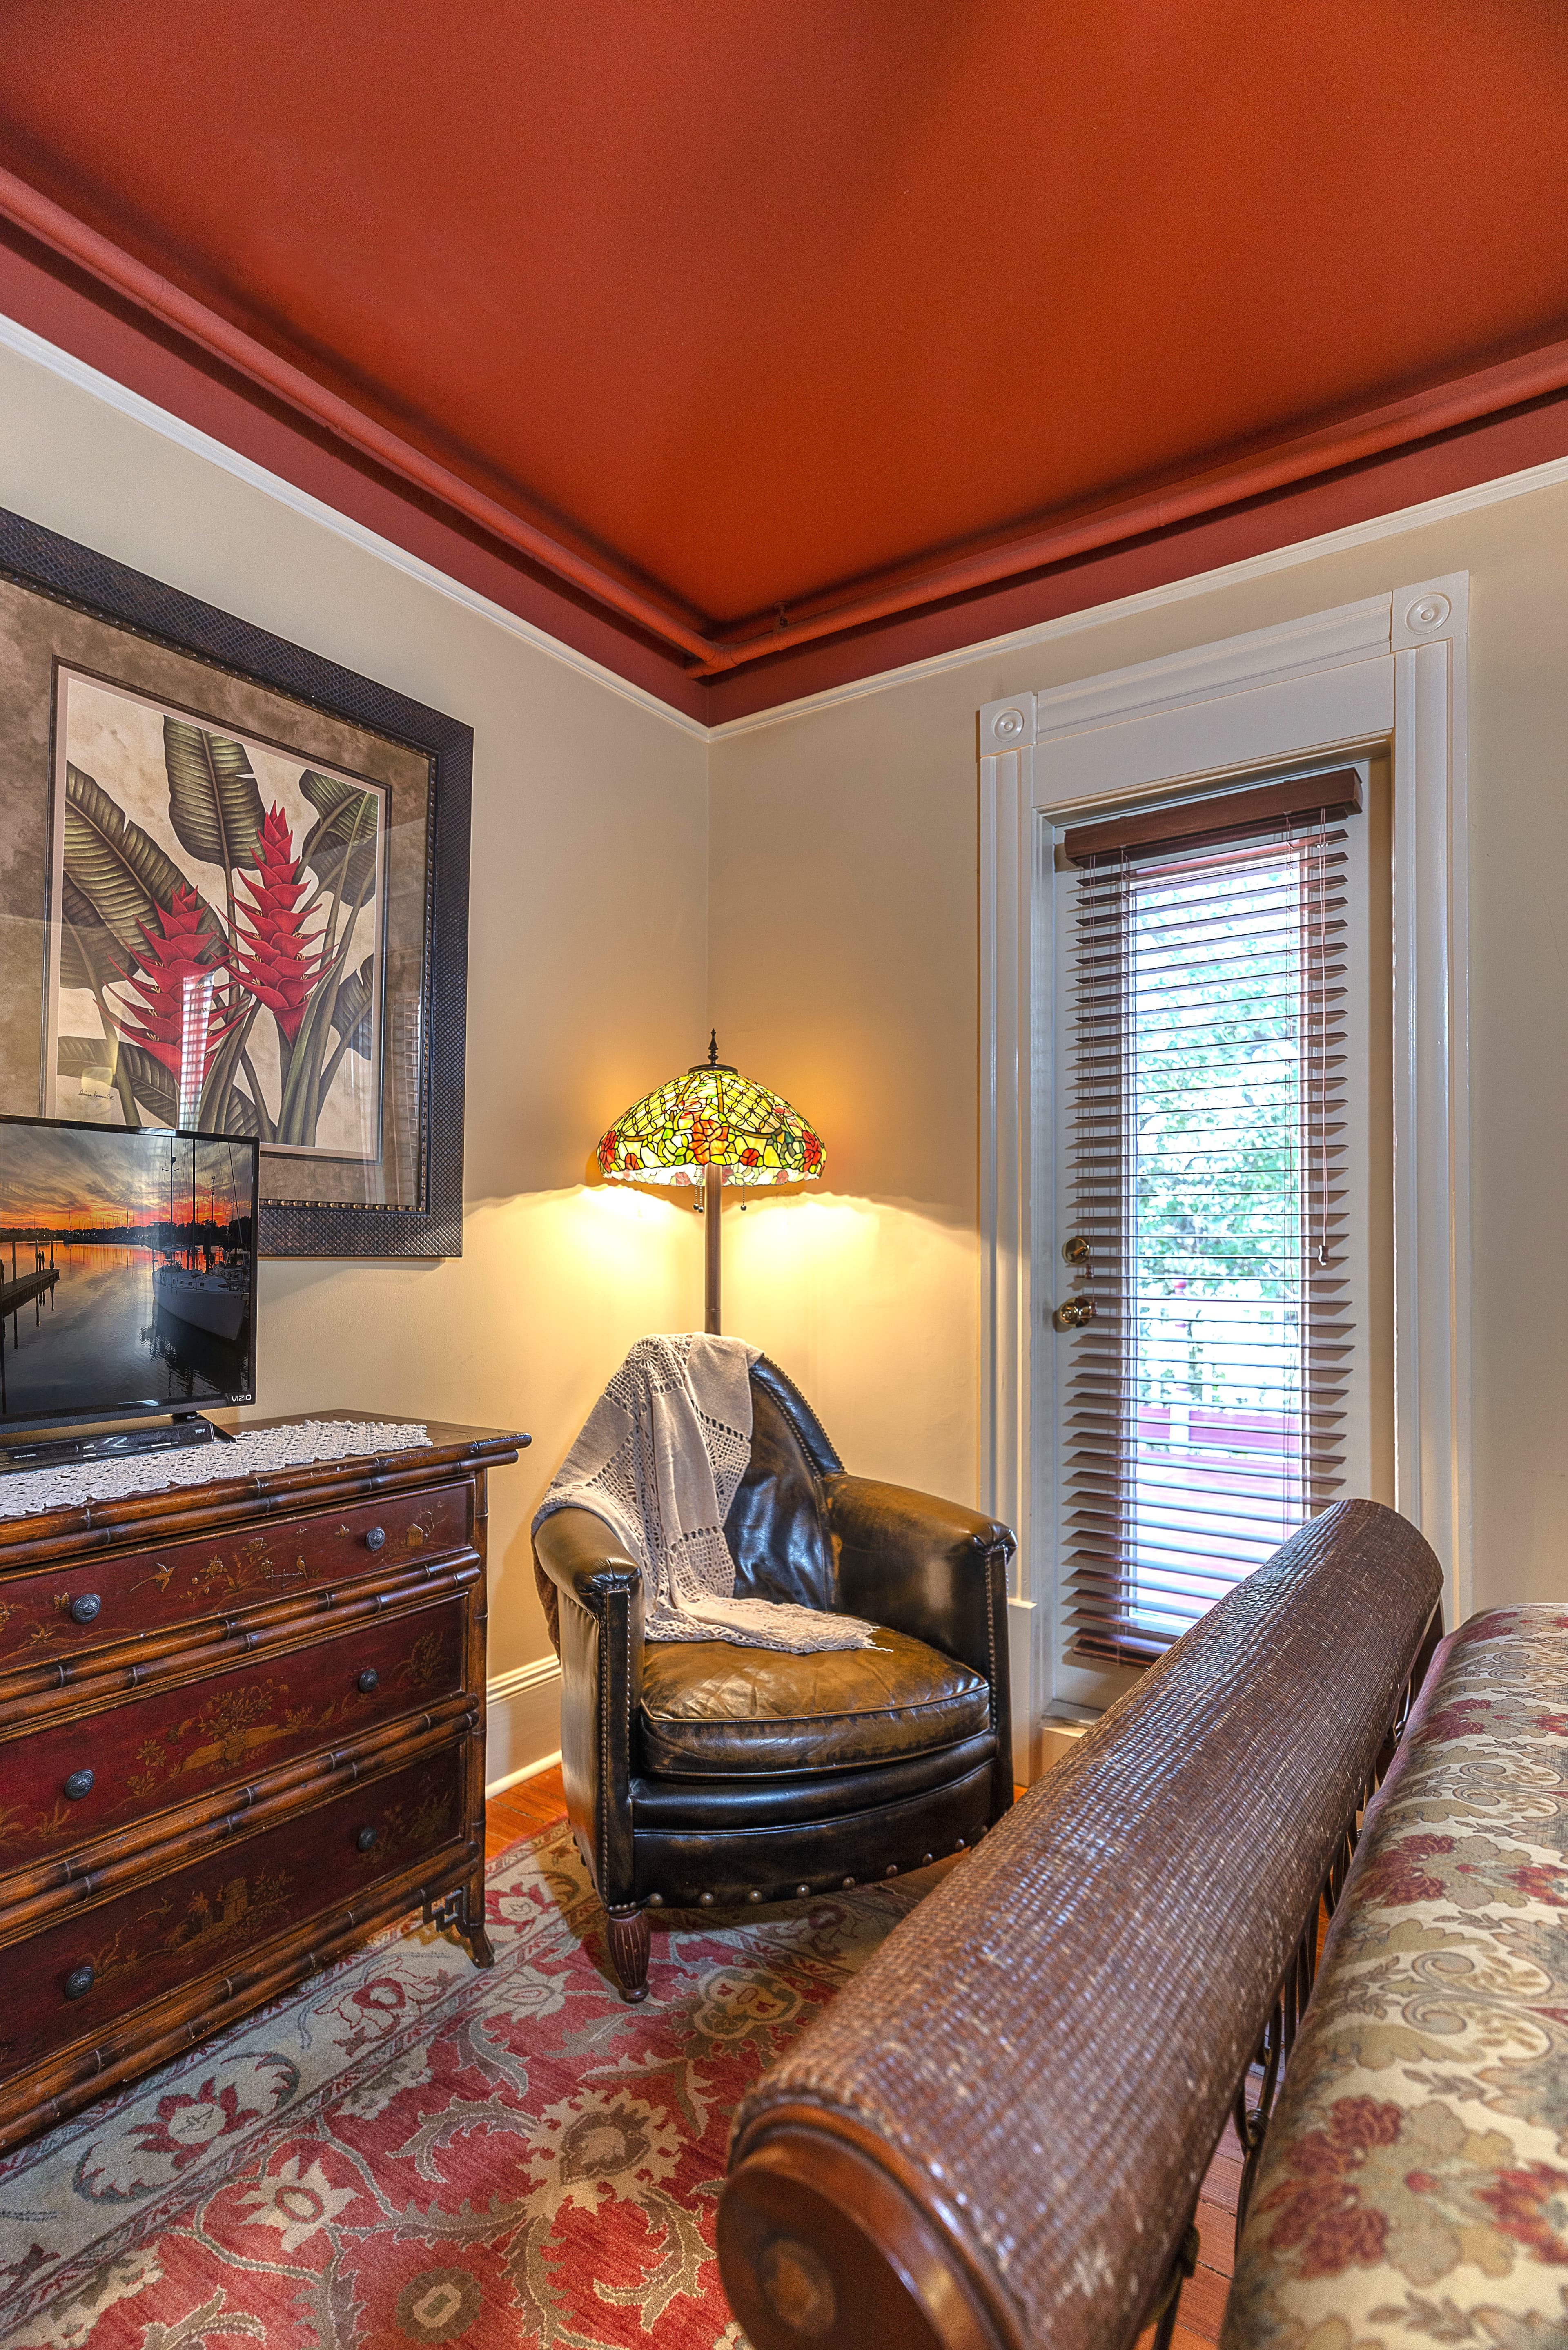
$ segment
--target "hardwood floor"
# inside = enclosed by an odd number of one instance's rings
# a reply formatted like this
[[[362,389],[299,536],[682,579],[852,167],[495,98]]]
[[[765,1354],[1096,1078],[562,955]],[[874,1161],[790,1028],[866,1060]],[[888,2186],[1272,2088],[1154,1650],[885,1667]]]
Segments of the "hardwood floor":
[[[485,1857],[491,1859],[510,1845],[562,1817],[566,1808],[561,1770],[558,1765],[523,1781],[486,1803]]]
[[[1236,2204],[1242,2167],[1241,2147],[1229,2121],[1202,2188],[1197,2218],[1200,2242],[1198,2266],[1192,2278],[1184,2284],[1177,2324],[1172,2339],[1173,2350],[1216,2350],[1233,2266]],[[1139,2350],[1153,2342],[1152,2329],[1139,2337]]]
[[[1196,2274],[1185,2284],[1171,2350],[1216,2350],[1233,2262],[1236,2202],[1241,2170],[1241,2149],[1229,2123],[1204,2183],[1198,2213],[1200,2248]],[[486,1818],[486,1857],[493,1857],[509,1845],[561,1817],[565,1808],[561,1772],[558,1766],[523,1782],[489,1801]],[[1139,2350],[1152,2342],[1152,2330],[1140,2337]]]

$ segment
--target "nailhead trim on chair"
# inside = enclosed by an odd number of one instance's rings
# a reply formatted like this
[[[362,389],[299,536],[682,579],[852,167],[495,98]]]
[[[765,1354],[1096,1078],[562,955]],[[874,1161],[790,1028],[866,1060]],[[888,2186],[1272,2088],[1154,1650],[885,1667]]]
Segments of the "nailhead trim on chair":
[[[792,1898],[788,1890],[771,1892],[764,1888],[751,1888],[742,1897],[749,1905],[758,1905],[767,1901]],[[988,1824],[982,1821],[974,1827],[969,1838],[959,1836],[952,1848],[955,1855],[967,1852],[988,1833]],[[645,1898],[644,1906],[650,1909],[667,1907],[668,1897],[659,1892],[650,1892]],[[704,1891],[695,1897],[697,1907],[719,1906],[721,1898],[711,1891]],[[793,1887],[793,1898],[809,1898],[813,1889],[808,1883],[801,1883]],[[837,1881],[836,1889],[853,1889],[858,1881],[852,1875]],[[895,1877],[900,1874],[899,1864],[890,1863],[884,1869],[884,1878]],[[917,1866],[929,1866],[937,1856],[929,1852],[920,1855]]]

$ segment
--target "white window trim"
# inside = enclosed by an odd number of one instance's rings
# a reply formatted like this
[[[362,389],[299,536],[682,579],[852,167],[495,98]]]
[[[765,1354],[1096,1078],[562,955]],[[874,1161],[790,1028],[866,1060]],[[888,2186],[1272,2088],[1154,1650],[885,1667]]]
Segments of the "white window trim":
[[[1053,1099],[1051,993],[1054,828],[1081,811],[1128,805],[1269,767],[1387,749],[1393,771],[1395,1383],[1396,1504],[1430,1541],[1445,1569],[1447,1621],[1462,1622],[1472,1601],[1467,758],[1468,573],[1452,574],[1309,618],[1075,683],[991,702],[981,708],[981,1504],[1016,1528],[1020,1541],[1012,1617],[1016,1769],[1029,1778],[1041,1768],[1042,1730],[1056,1692],[1050,1449],[1054,1414],[1050,1298],[1035,1292],[1033,1239],[1054,1229],[1053,1150],[1034,1148],[1034,1119]]]

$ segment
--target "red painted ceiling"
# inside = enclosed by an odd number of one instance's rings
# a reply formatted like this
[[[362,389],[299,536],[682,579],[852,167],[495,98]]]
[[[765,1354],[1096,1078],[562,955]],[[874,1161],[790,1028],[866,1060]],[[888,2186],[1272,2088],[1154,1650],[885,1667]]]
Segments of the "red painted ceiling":
[[[707,635],[770,625],[860,586],[1118,500],[1568,337],[1568,8],[1555,0],[0,0],[0,165],[421,451]]]

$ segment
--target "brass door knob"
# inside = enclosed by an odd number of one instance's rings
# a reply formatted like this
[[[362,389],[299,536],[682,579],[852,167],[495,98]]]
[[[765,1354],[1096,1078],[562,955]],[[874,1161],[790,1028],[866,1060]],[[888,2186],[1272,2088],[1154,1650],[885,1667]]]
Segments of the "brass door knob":
[[[1085,1298],[1074,1298],[1056,1308],[1052,1317],[1054,1327],[1061,1333],[1082,1326],[1095,1320],[1096,1309],[1092,1301]]]

